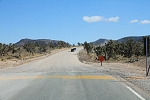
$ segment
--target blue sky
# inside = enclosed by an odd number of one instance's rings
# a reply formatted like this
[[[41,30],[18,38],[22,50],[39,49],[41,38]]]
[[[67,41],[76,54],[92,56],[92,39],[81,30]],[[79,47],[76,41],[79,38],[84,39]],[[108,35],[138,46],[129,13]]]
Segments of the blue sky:
[[[101,38],[112,39],[117,39],[128,36],[139,36],[150,35],[150,0],[0,0],[0,43],[15,43],[22,39],[26,38],[35,39],[43,39],[62,40],[68,42],[72,44],[79,42],[85,42],[83,41],[91,42]]]

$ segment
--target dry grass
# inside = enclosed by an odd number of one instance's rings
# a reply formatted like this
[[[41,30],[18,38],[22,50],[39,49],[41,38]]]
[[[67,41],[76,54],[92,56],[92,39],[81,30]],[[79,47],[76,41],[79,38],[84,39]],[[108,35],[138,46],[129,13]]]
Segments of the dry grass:
[[[135,60],[137,60],[137,57],[134,57],[134,56],[130,58],[131,59],[120,56],[117,56],[117,59],[116,60],[112,58],[111,57],[108,61],[104,61],[104,63],[127,63],[133,66],[138,66],[144,68],[145,68],[146,64],[146,60],[144,56],[138,58],[139,60],[135,62],[131,63],[127,62],[131,60],[130,59]],[[97,56],[93,53],[87,54],[85,50],[81,50],[78,55],[79,59],[81,62],[86,62],[97,63],[100,61],[96,60]],[[148,62],[150,62],[150,57],[148,57]]]
[[[64,48],[60,49],[55,49],[45,53],[40,53],[42,54],[38,53],[37,53],[33,55],[32,55],[26,52],[22,52],[19,57],[19,58],[14,57],[19,55],[17,54],[12,55],[14,56],[10,55],[4,56],[0,58],[0,69],[3,69],[4,68],[17,66],[22,64],[36,60],[41,59],[56,53],[63,50],[67,49],[68,48]]]
[[[85,50],[81,50],[78,54],[78,57],[81,62],[85,62],[83,61],[88,62],[97,62],[96,57],[97,56],[93,53],[87,54]]]

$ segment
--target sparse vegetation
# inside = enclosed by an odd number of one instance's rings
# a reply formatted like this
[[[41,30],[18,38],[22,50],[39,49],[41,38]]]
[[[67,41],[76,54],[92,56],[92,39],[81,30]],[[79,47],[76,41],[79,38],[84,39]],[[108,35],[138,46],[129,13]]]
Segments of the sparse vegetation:
[[[38,55],[49,53],[53,50],[58,49],[67,48],[71,46],[70,44],[63,41],[59,41],[56,43],[51,42],[48,44],[40,43],[36,42],[32,43],[32,42],[27,43],[22,46],[18,46],[14,44],[10,43],[11,44],[4,44],[0,43],[0,60],[2,61],[6,61],[8,59],[17,59],[28,58],[26,57],[31,58]]]
[[[96,54],[95,59],[96,59],[101,55],[103,55],[105,58],[105,60],[109,61],[110,59],[114,61],[120,61],[125,59],[129,61],[134,60],[138,61],[139,58],[144,56],[144,50],[143,41],[141,40],[136,41],[132,38],[128,38],[130,39],[126,39],[126,41],[118,42],[119,41],[115,41],[111,40],[107,42],[109,43],[105,43],[105,45],[98,45],[94,46],[94,45],[90,43],[84,42],[84,48],[89,56],[89,54],[91,54],[95,53]]]
[[[88,54],[92,51],[93,47],[93,45],[89,43],[88,44],[85,40],[84,44],[84,48],[87,52]]]

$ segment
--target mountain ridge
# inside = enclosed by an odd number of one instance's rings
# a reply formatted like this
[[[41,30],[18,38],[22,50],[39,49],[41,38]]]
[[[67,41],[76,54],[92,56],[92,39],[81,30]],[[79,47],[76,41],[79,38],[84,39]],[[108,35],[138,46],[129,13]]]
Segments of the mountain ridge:
[[[32,39],[24,38],[26,39],[22,39],[16,43],[14,44],[17,46],[24,46],[25,44],[34,43],[32,44],[37,44],[48,45],[50,43],[57,44],[58,42],[58,40],[44,39]]]
[[[113,41],[124,42],[128,39],[132,38],[133,39],[136,41],[144,39],[142,38],[146,36],[126,36],[128,37],[124,37],[117,40],[113,40]],[[103,45],[109,41],[113,39],[107,39],[101,38],[93,42],[90,43],[93,43],[95,45]],[[150,37],[150,35],[146,35],[149,37]]]
[[[26,39],[22,39],[16,43],[14,44],[17,46],[24,46],[25,44],[32,43],[37,44],[48,45],[50,43],[57,44],[59,40],[44,39],[32,39],[24,38]],[[142,40],[144,36],[126,36],[128,37],[124,37],[117,40],[113,40],[113,41],[124,42],[128,39],[131,38],[135,40],[136,41],[140,40],[138,39]],[[93,43],[95,45],[106,45],[104,44],[111,40],[113,39],[107,39],[101,38],[95,41],[89,43]],[[150,37],[150,35],[146,35],[149,37]]]

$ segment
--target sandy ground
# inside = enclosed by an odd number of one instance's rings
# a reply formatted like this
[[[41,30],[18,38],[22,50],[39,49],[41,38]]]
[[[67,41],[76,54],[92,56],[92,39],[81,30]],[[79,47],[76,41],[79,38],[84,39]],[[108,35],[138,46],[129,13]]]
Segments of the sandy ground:
[[[81,50],[78,55],[81,62],[83,62],[83,63],[91,65],[96,68],[101,69],[100,73],[104,73],[108,75],[111,75],[118,79],[121,83],[128,85],[134,89],[135,90],[139,91],[139,90],[149,95],[150,93],[150,73],[146,78],[146,61],[147,60],[143,59],[137,62],[131,63],[108,63],[104,61],[102,67],[100,62],[90,62],[89,57],[87,56],[86,58],[85,52],[82,50]],[[149,63],[150,61],[148,57]]]
[[[45,58],[54,54],[63,50],[67,50],[65,48],[63,49],[57,49],[50,52],[52,53],[48,54],[44,54],[40,56],[36,57],[38,56],[34,56],[31,58],[24,59],[20,60],[16,59],[12,59],[4,61],[0,61],[0,69],[2,69],[12,67],[18,66],[32,61],[40,59]]]

